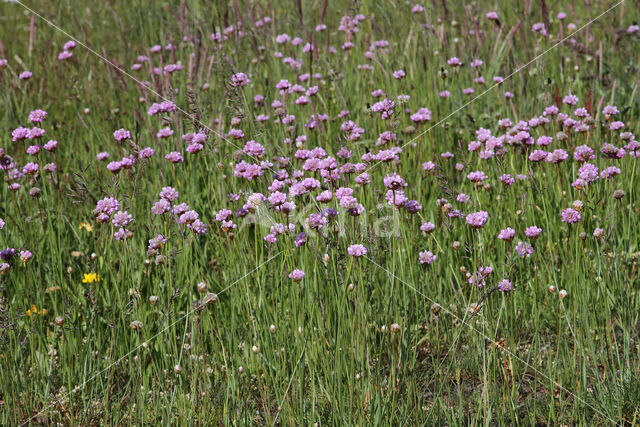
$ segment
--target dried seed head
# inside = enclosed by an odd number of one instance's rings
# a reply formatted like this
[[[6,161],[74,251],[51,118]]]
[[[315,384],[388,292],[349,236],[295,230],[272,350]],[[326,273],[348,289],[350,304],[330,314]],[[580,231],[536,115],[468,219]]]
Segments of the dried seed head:
[[[625,196],[625,192],[622,190],[619,189],[614,191],[613,196],[616,200],[620,200],[621,199]]]
[[[57,326],[61,326],[63,325],[65,321],[63,317],[59,316],[56,316],[54,320],[54,324]]]
[[[204,299],[204,303],[209,305],[213,305],[217,302],[218,298],[217,294],[209,292],[209,293],[206,294]]]
[[[197,290],[201,293],[205,292],[208,288],[208,286],[205,282],[201,282],[197,284]]]
[[[158,302],[159,298],[158,296],[154,295],[152,296],[150,296],[149,301],[151,305],[154,305]]]
[[[562,300],[563,299],[567,296],[568,292],[566,290],[562,289],[561,291],[560,289],[559,296]]]
[[[550,293],[554,293],[556,291],[556,287],[554,285],[550,285],[548,289],[548,290]]]
[[[572,203],[573,208],[577,211],[580,212],[581,212],[583,206],[583,202],[579,200],[577,200]]]
[[[433,303],[431,307],[431,311],[434,315],[438,315],[441,310],[441,305],[437,303]]]
[[[395,323],[393,323],[390,327],[391,332],[395,333],[399,332],[401,328],[399,324]]]
[[[272,324],[271,324],[269,328],[270,332],[274,333],[276,330],[276,326]]]
[[[180,374],[183,370],[182,366],[178,364],[176,364],[173,369],[175,374]]]
[[[142,321],[136,320],[132,322],[131,321],[130,326],[131,328],[138,331],[142,329],[143,325]]]

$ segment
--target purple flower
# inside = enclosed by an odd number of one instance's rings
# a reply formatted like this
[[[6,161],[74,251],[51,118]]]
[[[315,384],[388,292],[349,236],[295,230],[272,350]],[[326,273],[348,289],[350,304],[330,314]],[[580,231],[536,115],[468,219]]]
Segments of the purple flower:
[[[8,261],[12,259],[16,254],[16,250],[12,248],[6,248],[8,249],[1,250],[0,253],[0,258],[5,261]]]
[[[20,251],[20,258],[22,262],[26,264],[33,256],[33,254],[28,250],[24,250]]]
[[[427,233],[431,233],[435,228],[435,224],[431,223],[432,222],[426,222],[421,225],[420,230]]]
[[[232,215],[232,211],[227,209],[220,209],[222,210],[218,211],[215,217],[215,220],[219,222],[225,221],[229,219]]]
[[[178,163],[182,163],[184,160],[183,155],[182,157],[181,153],[177,152],[173,151],[175,152],[171,152],[165,156],[165,158],[174,164]]]
[[[12,141],[15,142],[28,138],[30,132],[28,128],[20,127],[19,127],[12,131]]]
[[[431,264],[436,260],[437,256],[435,255],[430,251],[424,251],[419,253],[419,262],[422,264],[426,264],[430,265]]]
[[[29,115],[29,120],[30,120],[35,123],[38,123],[43,122],[47,115],[47,112],[40,109],[36,109],[36,110],[31,111]]]
[[[199,214],[194,210],[188,210],[180,215],[178,219],[178,223],[183,225],[187,224],[188,225],[194,223],[199,218]]]
[[[485,181],[488,177],[487,176],[484,172],[480,171],[475,171],[468,174],[467,177],[470,181],[474,182],[481,182]]]
[[[160,193],[159,192],[159,197],[166,200],[170,202],[174,202],[178,197],[178,191],[172,187],[163,187]]]
[[[347,251],[349,255],[358,258],[363,256],[367,254],[368,250],[364,245],[360,244],[355,244],[349,246]]]
[[[122,166],[121,162],[117,161],[113,161],[107,164],[107,169],[114,174],[120,172]]]
[[[39,169],[39,165],[37,163],[29,162],[23,168],[22,173],[26,175],[29,174],[33,174],[37,173]]]
[[[247,77],[245,73],[237,73],[233,75],[232,76],[230,80],[232,86],[237,87],[242,87],[247,85],[250,81],[248,77]]]
[[[534,225],[535,226],[530,226],[525,229],[525,235],[530,238],[535,240],[539,235],[542,231],[542,229]]]
[[[383,180],[384,185],[389,189],[394,190],[398,190],[402,188],[407,187],[407,184],[402,177],[396,173],[392,173],[392,174],[385,176]]]
[[[170,128],[168,127],[166,127],[159,130],[156,135],[159,139],[166,138],[167,138],[172,135],[173,135],[174,131]]]
[[[512,241],[515,235],[515,230],[509,227],[508,228],[502,229],[498,235],[498,239],[506,241]]]
[[[499,177],[500,180],[504,185],[509,186],[513,185],[515,183],[515,179],[510,175],[509,174],[505,174]]]
[[[116,140],[116,141],[121,142],[125,140],[131,139],[131,132],[123,128],[120,129],[115,131],[114,131],[113,135]]]
[[[513,290],[513,286],[511,282],[507,279],[502,279],[498,284],[498,290],[501,292],[506,292],[511,291]]]
[[[409,200],[404,204],[404,208],[406,209],[409,214],[414,214],[418,212],[422,209],[422,206],[415,200]]]
[[[295,268],[288,276],[288,277],[297,283],[301,281],[305,276],[305,274],[302,270],[296,269]]]
[[[303,246],[306,244],[307,238],[307,233],[305,232],[301,232],[295,237],[294,242],[297,248],[298,247]]]
[[[467,215],[466,220],[469,225],[474,229],[478,229],[484,226],[488,219],[488,213],[485,211],[480,211]]]
[[[55,140],[50,140],[44,145],[44,149],[48,151],[53,152],[57,149],[58,142]]]
[[[165,199],[162,199],[154,203],[153,207],[151,209],[152,214],[155,215],[161,215],[167,212],[171,209],[171,206],[169,201]]]
[[[519,256],[523,257],[528,257],[532,254],[533,254],[534,250],[533,246],[529,243],[520,241],[516,246],[515,249]]]
[[[138,154],[138,157],[141,159],[147,159],[151,157],[155,154],[155,151],[150,147],[145,147],[147,148],[143,148]]]
[[[567,222],[565,223],[572,224],[578,222],[581,220],[581,214],[577,210],[570,208],[566,208],[568,209],[564,209],[561,213],[561,218],[562,222]]]
[[[590,163],[585,163],[579,168],[578,172],[579,178],[583,180],[588,183],[597,180],[599,176],[599,169],[594,165]]]
[[[116,227],[124,227],[130,223],[131,221],[132,223],[133,218],[128,212],[124,211],[119,211],[113,215],[112,224]]]

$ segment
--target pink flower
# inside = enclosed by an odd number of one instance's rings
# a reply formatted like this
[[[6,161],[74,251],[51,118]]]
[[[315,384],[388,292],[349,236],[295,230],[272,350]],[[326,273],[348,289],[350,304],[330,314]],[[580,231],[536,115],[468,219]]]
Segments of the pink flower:
[[[578,222],[581,220],[581,216],[580,212],[576,211],[577,210],[570,208],[566,208],[568,209],[563,210],[561,214],[561,218],[562,222],[567,222],[565,223],[572,224]]]
[[[424,251],[419,253],[419,260],[421,264],[426,264],[430,265],[431,264],[436,260],[437,256],[435,255],[430,251]]]
[[[294,270],[287,276],[295,282],[298,283],[305,277],[305,273],[301,270],[297,269]]]
[[[349,255],[358,258],[363,256],[367,254],[368,250],[364,245],[360,244],[355,244],[349,246],[347,251]]]
[[[485,211],[480,211],[467,215],[466,219],[468,224],[474,229],[478,229],[484,226],[488,219],[488,213]]]
[[[542,229],[536,226],[530,226],[525,229],[525,234],[526,236],[535,240],[539,235],[542,231]]]
[[[515,235],[515,230],[509,227],[500,231],[499,236],[498,234],[498,239],[506,241],[512,241]]]

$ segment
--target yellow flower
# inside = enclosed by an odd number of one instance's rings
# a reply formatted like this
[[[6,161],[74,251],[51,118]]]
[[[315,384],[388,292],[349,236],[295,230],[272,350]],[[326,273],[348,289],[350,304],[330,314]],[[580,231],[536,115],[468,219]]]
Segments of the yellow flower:
[[[89,223],[85,222],[81,222],[79,225],[79,228],[82,229],[84,228],[86,231],[91,232],[94,230],[93,226]]]
[[[88,274],[84,274],[84,278],[82,281],[82,283],[89,283],[98,282],[100,279],[98,274],[94,273],[90,273]]]
[[[46,309],[41,309],[39,312],[38,310],[34,304],[32,304],[30,308],[30,309],[27,310],[27,316],[30,317],[33,315],[31,314],[35,315],[39,314],[43,316],[45,315],[47,311]]]

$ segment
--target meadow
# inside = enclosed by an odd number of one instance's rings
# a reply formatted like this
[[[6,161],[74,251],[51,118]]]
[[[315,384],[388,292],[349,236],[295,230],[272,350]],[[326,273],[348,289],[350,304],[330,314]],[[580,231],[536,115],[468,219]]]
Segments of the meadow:
[[[0,425],[640,425],[639,170],[640,86],[640,6],[636,0],[515,1],[235,0],[106,1],[102,2],[5,0],[0,5],[0,391]]]

